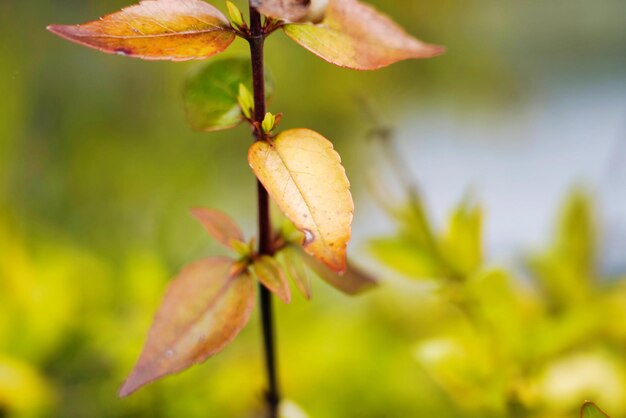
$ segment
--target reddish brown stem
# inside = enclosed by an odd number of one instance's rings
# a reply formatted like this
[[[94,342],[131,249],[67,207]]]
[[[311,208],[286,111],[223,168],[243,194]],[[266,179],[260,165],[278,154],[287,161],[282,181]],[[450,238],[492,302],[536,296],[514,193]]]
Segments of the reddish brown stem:
[[[277,373],[277,368],[272,298],[271,293],[259,283],[260,308],[265,354],[265,363],[268,382],[268,386],[265,395],[269,418],[278,418],[278,409],[280,401],[280,396]],[[264,68],[264,41],[265,35],[261,20],[261,15],[254,7],[250,6],[250,34],[249,41],[251,54],[253,81],[253,90],[255,106],[254,121],[260,125],[264,118],[266,113],[265,83]],[[258,181],[258,213],[259,235],[259,254],[264,255],[273,255],[273,236],[270,216],[269,199],[268,193],[262,184]],[[262,136],[259,130],[255,130],[256,140],[263,140]]]

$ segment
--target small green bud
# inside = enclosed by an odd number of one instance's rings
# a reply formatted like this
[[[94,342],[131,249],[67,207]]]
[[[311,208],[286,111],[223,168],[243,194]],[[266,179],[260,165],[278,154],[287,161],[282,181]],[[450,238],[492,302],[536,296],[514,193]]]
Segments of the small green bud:
[[[240,257],[242,259],[248,259],[252,257],[254,250],[252,242],[248,243],[243,242],[238,240],[231,240],[231,246]]]
[[[239,91],[238,102],[244,115],[249,119],[253,118],[252,117],[252,113],[254,109],[254,100],[252,95],[250,91],[246,87],[246,86],[241,83],[239,85]]]
[[[275,126],[276,122],[276,116],[269,112],[266,114],[262,123],[262,127],[263,131],[267,134],[271,133]]]
[[[237,28],[241,28],[246,26],[244,20],[244,18],[242,13],[237,6],[230,1],[226,1],[226,3],[230,17],[230,18],[232,22]]]

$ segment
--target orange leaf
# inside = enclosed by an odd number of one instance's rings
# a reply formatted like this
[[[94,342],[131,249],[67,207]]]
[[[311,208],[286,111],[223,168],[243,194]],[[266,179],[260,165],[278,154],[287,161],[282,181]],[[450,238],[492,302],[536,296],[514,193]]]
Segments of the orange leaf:
[[[201,0],[146,0],[95,21],[79,25],[52,25],[48,27],[50,31],[73,42],[108,53],[153,60],[167,60],[178,61],[207,58],[223,51],[233,42],[236,36],[225,16],[213,6]]]
[[[282,269],[275,259],[269,256],[261,256],[250,266],[250,270],[265,287],[278,296],[281,300],[287,304],[291,302],[291,293],[284,273]]]
[[[302,253],[302,256],[305,262],[319,277],[338,290],[348,295],[354,296],[362,293],[378,285],[378,281],[349,262],[344,274],[338,274],[314,258]]]
[[[247,323],[254,304],[254,282],[245,271],[232,269],[233,263],[231,259],[215,257],[198,261],[184,268],[168,287],[162,305],[157,313],[140,357],[131,374],[120,390],[120,396],[125,397],[144,385],[166,375],[178,372],[203,361],[220,351],[235,338],[238,333]]]
[[[351,236],[351,225],[354,207],[349,189],[350,185],[338,154],[334,151],[332,143],[316,132],[306,129],[296,129],[283,132],[271,143],[260,141],[252,145],[249,152],[249,164],[270,195],[285,214],[304,235],[303,245],[306,251],[328,265],[332,269],[339,272],[345,269],[346,248]]]
[[[427,44],[412,37],[391,19],[370,6],[355,0],[330,0],[324,20],[317,25],[297,23],[285,25],[284,29],[287,35],[304,47],[328,62],[343,67],[359,70],[372,70],[385,67],[401,60],[433,57],[445,52],[443,47]]]
[[[232,241],[234,240],[242,242],[244,241],[243,233],[235,222],[225,214],[219,211],[201,208],[191,209],[192,215],[198,220],[209,234],[224,246],[230,249],[233,249]]]

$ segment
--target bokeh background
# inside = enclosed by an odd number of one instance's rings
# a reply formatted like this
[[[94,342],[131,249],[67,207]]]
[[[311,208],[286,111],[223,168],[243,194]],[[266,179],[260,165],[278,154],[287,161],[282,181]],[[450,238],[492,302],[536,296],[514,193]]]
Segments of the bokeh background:
[[[525,1],[381,0],[373,2],[422,39],[449,47],[446,55],[432,60],[401,63],[374,73],[353,72],[327,65],[279,33],[268,41],[268,63],[277,88],[270,110],[284,113],[283,127],[311,127],[334,141],[351,178],[357,209],[351,254],[354,261],[381,276],[382,287],[364,296],[350,299],[316,280],[312,303],[297,297],[292,306],[278,306],[280,370],[285,395],[311,417],[551,417],[574,417],[583,399],[595,400],[614,417],[626,417],[626,4],[621,0],[531,0]],[[44,31],[48,23],[83,23],[128,4],[119,0],[1,0],[0,11],[0,417],[250,417],[261,404],[263,379],[257,317],[228,349],[205,364],[145,388],[129,399],[117,400],[116,391],[135,361],[168,279],[186,262],[221,252],[189,215],[189,207],[206,206],[227,211],[254,235],[255,184],[245,159],[251,136],[245,127],[217,134],[192,133],[187,126],[181,102],[181,86],[203,63],[151,63],[105,55],[63,41]],[[374,118],[363,111],[364,102],[392,132],[393,141],[384,146],[371,134]],[[246,54],[246,45],[239,40],[227,55]]]

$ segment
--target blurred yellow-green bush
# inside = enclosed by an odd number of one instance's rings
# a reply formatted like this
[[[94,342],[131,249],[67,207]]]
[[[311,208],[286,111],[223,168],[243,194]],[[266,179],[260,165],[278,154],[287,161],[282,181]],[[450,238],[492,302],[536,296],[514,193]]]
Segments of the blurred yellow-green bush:
[[[626,354],[623,337],[615,333],[615,323],[608,318],[622,318],[624,306],[611,301],[623,298],[625,278],[599,277],[596,255],[596,233],[590,199],[581,192],[575,192],[569,199],[560,218],[554,243],[547,250],[531,257],[526,273],[515,273],[481,263],[480,209],[463,204],[452,214],[447,231],[440,235],[425,227],[423,206],[416,200],[399,213],[399,230],[396,236],[372,241],[372,251],[390,268],[405,272],[406,249],[393,250],[404,246],[417,255],[412,260],[415,272],[431,272],[414,274],[414,278],[430,280],[435,287],[432,293],[438,306],[422,328],[428,330],[415,345],[415,357],[430,376],[462,410],[483,416],[574,417],[584,399],[593,399],[605,405],[616,416],[622,416],[626,410],[623,394],[626,390]],[[471,269],[456,270],[449,260],[472,260]],[[419,242],[423,236],[430,236],[431,246]]]

